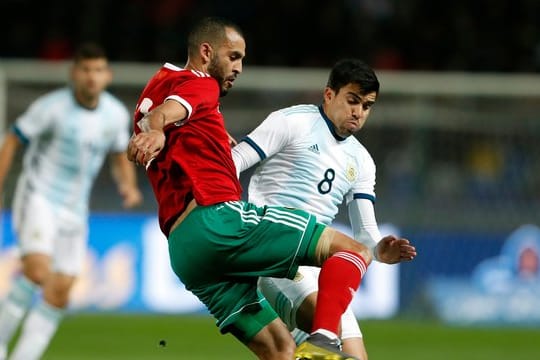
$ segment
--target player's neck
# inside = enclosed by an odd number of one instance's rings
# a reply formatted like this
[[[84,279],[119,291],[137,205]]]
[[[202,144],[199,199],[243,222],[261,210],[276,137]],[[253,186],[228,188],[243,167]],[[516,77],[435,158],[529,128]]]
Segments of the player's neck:
[[[76,101],[80,106],[89,110],[93,110],[97,108],[99,100],[99,97],[91,96],[85,96],[82,94],[75,92],[74,93],[74,97]]]
[[[201,72],[207,73],[207,66],[204,65],[199,63],[196,63],[192,61],[191,62],[189,59],[184,68],[188,70],[193,70]]]

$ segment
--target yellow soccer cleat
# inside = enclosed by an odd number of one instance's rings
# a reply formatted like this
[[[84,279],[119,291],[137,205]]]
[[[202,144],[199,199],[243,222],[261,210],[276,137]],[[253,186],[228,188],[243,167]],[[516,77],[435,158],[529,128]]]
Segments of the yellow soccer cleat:
[[[299,345],[298,346],[295,352],[295,360],[360,360],[341,351],[340,350],[340,344],[338,339],[333,340],[321,334],[316,333],[312,335],[304,342]]]

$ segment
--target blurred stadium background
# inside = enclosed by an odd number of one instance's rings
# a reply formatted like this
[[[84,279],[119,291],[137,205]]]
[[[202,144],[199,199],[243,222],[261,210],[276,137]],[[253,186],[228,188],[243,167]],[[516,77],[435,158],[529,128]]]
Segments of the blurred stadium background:
[[[381,82],[381,94],[366,127],[357,135],[377,162],[377,217],[384,231],[396,231],[415,242],[420,254],[414,262],[395,267],[373,266],[354,303],[372,359],[534,359],[540,351],[540,58],[539,3],[535,1],[457,1],[445,4],[449,11],[439,11],[437,3],[422,0],[386,1],[357,0],[337,2],[275,1],[270,12],[263,1],[80,1],[64,6],[62,1],[6,0],[0,8],[14,17],[0,25],[10,36],[0,50],[0,134],[38,96],[67,82],[68,57],[77,41],[92,39],[104,43],[111,55],[115,79],[110,91],[121,98],[132,111],[144,83],[165,60],[182,66],[185,30],[197,15],[210,14],[226,15],[242,25],[248,40],[247,64],[233,91],[221,102],[231,134],[240,139],[272,111],[295,103],[319,103],[330,65],[341,56],[359,56],[374,66]],[[164,240],[157,229],[153,194],[140,168],[140,183],[146,196],[144,206],[130,213],[123,210],[108,172],[101,173],[93,191],[89,254],[85,273],[74,292],[72,311],[75,316],[66,319],[45,358],[51,359],[152,358],[228,359],[251,358],[247,351],[228,337],[221,337],[200,304],[184,290],[169,270]],[[0,301],[17,266],[9,213],[18,167],[14,168],[5,186],[0,241]],[[348,232],[345,211],[336,220]],[[27,15],[15,10],[28,5],[34,8]],[[297,26],[298,18],[309,20],[309,26]],[[246,190],[249,173],[241,177]],[[165,339],[168,346],[160,347],[159,340]],[[274,25],[279,12],[280,26]]]

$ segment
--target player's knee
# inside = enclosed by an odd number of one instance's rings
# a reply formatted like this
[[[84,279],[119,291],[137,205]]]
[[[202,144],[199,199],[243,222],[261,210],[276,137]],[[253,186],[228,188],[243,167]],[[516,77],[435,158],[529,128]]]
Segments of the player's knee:
[[[24,276],[27,278],[35,284],[41,286],[43,283],[45,279],[47,274],[35,269],[29,269],[23,271]]]
[[[315,261],[317,266],[320,266],[328,258],[334,254],[341,251],[348,251],[356,253],[363,258],[368,266],[371,262],[373,257],[372,250],[367,247],[363,244],[344,234],[328,226],[322,233],[320,237],[316,248]]]
[[[47,302],[52,305],[57,307],[62,308],[66,307],[69,301],[69,294],[71,289],[74,282],[74,277],[66,275],[58,274],[52,274],[50,278],[46,282],[44,285],[44,297]]]
[[[49,274],[49,268],[48,263],[37,261],[23,262],[23,267],[22,271],[25,277],[27,278],[35,284],[42,286]]]

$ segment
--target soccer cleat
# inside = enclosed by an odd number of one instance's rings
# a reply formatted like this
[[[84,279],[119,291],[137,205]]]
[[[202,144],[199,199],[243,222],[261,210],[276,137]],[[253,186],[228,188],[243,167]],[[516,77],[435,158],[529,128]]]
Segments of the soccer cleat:
[[[309,337],[306,341],[300,344],[295,351],[295,360],[360,360],[345,353],[340,350],[341,347],[339,339],[333,340],[319,333],[315,333]]]

